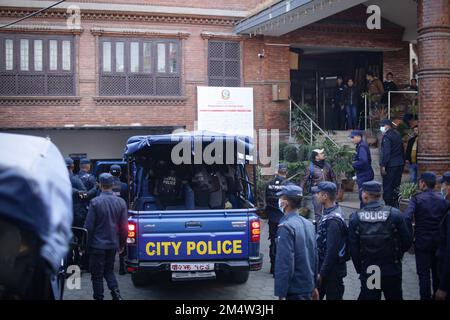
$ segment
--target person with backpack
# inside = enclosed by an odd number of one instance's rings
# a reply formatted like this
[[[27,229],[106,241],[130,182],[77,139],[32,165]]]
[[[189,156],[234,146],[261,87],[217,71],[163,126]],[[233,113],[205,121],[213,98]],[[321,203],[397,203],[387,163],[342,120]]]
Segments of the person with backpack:
[[[346,266],[348,247],[347,249],[348,230],[341,207],[335,202],[336,198],[337,188],[335,184],[331,182],[320,182],[318,186],[311,188],[319,203],[323,205],[324,209],[322,217],[318,225],[317,239],[318,257],[318,284],[320,299],[335,300],[342,300],[345,289],[343,279],[347,274],[347,270]]]
[[[349,226],[349,249],[356,271],[360,275],[361,291],[358,300],[381,300],[381,293],[383,293],[386,300],[402,300],[402,259],[405,252],[409,250],[412,244],[412,236],[401,213],[398,209],[383,204],[381,200],[382,190],[381,183],[373,181],[363,183],[362,190],[362,199],[365,206],[351,215]]]
[[[305,170],[305,174],[300,186],[304,191],[306,187],[310,194],[311,193],[311,189],[319,184],[320,182],[325,181],[336,183],[336,178],[331,166],[328,162],[325,161],[326,155],[325,157],[324,149],[313,149],[311,156],[311,160],[309,166]],[[313,196],[312,200],[314,209],[315,224],[319,221],[322,215],[323,207]]]

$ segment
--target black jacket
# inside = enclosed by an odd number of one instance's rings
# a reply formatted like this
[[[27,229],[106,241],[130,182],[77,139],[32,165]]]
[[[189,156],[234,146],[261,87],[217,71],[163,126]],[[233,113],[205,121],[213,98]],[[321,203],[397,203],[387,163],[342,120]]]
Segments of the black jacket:
[[[360,93],[358,88],[354,86],[350,87],[347,86],[344,91],[343,97],[344,101],[344,103],[346,106],[351,105],[358,106],[358,104],[360,97]]]
[[[73,226],[78,227],[82,227],[84,223],[87,213],[86,201],[81,196],[81,194],[85,194],[87,191],[84,185],[79,177],[75,175],[71,172],[69,172],[69,176],[72,187],[73,214]]]
[[[335,106],[340,106],[344,104],[343,96],[344,94],[345,87],[343,84],[340,86],[336,86],[334,90],[334,97],[333,101]]]
[[[381,144],[381,149],[380,166],[387,167],[396,167],[404,165],[404,152],[403,143],[402,139],[400,135],[397,131],[393,129],[389,129],[383,136]]]
[[[439,280],[440,278],[439,289],[440,289],[450,294],[450,202],[448,202],[449,208],[441,224],[440,229],[440,239],[438,252],[437,254],[440,266],[439,271],[440,269]]]
[[[412,234],[412,221],[415,221],[414,231],[415,235],[415,247],[417,250],[428,251],[436,250],[439,237],[439,227],[448,209],[448,203],[439,193],[435,192],[431,188],[412,197],[407,208],[404,213],[404,217]]]
[[[358,225],[362,223],[359,217],[358,211],[351,214],[349,225],[349,243],[350,253],[357,273],[366,276],[367,268],[371,265],[376,265],[380,267],[382,276],[394,276],[402,273],[402,263],[394,263],[391,259],[387,260],[371,259],[363,261],[362,256],[364,253],[361,246],[361,240]],[[395,208],[391,208],[390,215],[390,221],[395,227],[397,231],[396,237],[398,238],[400,246],[399,250],[403,253],[407,251],[412,246],[412,236],[408,229],[408,228],[401,212]],[[375,211],[377,212],[383,208],[383,203],[380,201],[374,201],[365,205],[364,210]]]
[[[128,222],[127,207],[125,201],[121,198],[114,195],[113,192],[102,192],[99,197],[94,198],[91,202],[86,220],[85,227],[88,232],[88,247],[90,248],[107,250],[108,249],[117,249],[120,247],[124,247],[126,243]]]

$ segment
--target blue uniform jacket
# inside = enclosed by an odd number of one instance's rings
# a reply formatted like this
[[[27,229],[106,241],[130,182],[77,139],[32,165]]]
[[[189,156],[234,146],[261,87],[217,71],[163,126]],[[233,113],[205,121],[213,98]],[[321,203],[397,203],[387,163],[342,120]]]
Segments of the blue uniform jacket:
[[[349,243],[350,253],[356,270],[358,274],[366,274],[367,267],[371,265],[377,265],[380,267],[382,276],[395,276],[401,274],[402,270],[402,265],[391,262],[381,261],[369,261],[364,265],[362,265],[360,253],[360,245],[359,236],[357,232],[357,226],[359,222],[359,217],[355,211],[350,217],[349,228]],[[397,228],[401,246],[401,250],[403,253],[410,249],[412,242],[412,236],[407,228],[406,223],[400,211],[395,208],[391,208],[391,221]],[[366,204],[365,208],[381,208],[384,204],[380,201],[373,201]]]
[[[84,170],[80,170],[78,174],[78,176],[85,186],[87,190],[90,190],[96,186],[96,180],[94,176],[88,172]]]
[[[381,144],[381,149],[380,166],[386,167],[396,167],[404,165],[404,153],[403,142],[401,137],[399,133],[393,129],[389,129],[383,136]]]
[[[439,231],[440,225],[448,209],[448,203],[439,193],[435,192],[431,189],[427,189],[426,191],[419,193],[412,197],[407,208],[404,213],[406,223],[412,235],[413,232],[412,221],[415,220],[414,232],[415,238],[415,250],[436,250],[439,239]]]
[[[439,260],[440,268],[439,281],[440,279],[439,288],[449,294],[450,294],[450,208],[449,208],[442,222],[441,227],[439,247],[437,255]],[[450,205],[450,202],[447,203]]]
[[[319,231],[322,230],[322,225],[323,223],[326,229],[325,235],[320,232],[317,237],[319,252],[319,273],[322,277],[326,278],[335,266],[341,263],[345,265],[345,261],[341,260],[340,256],[344,256],[345,250],[349,250],[345,248],[347,241],[348,231],[341,209],[338,204],[332,207],[333,208],[324,209],[323,215],[319,223]],[[329,218],[330,214],[335,213],[335,212],[341,216],[342,222],[339,221],[335,218]],[[320,250],[322,243],[326,243],[326,248]],[[326,239],[322,239],[322,237],[326,237]]]
[[[117,249],[120,247],[124,247],[126,243],[128,222],[127,224],[127,207],[125,201],[121,198],[114,195],[113,192],[103,192],[98,196],[91,200],[91,202],[86,220],[85,227],[88,232],[88,247],[96,249]]]
[[[356,153],[354,157],[352,165],[356,172],[357,180],[358,185],[361,186],[363,182],[370,181],[374,179],[374,173],[371,164],[372,161],[369,147],[366,142],[362,140],[356,147]]]
[[[317,266],[317,248],[315,236],[315,230],[313,224],[305,218],[299,216],[297,212],[291,212],[283,217],[280,221],[278,232],[277,252],[275,262],[275,296],[281,297],[285,297],[289,294],[307,295],[312,293],[316,286]]]

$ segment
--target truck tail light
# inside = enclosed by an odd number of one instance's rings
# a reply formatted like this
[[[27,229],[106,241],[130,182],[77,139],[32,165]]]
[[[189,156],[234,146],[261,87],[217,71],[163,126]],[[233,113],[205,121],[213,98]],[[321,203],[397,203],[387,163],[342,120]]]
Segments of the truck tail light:
[[[135,222],[128,222],[128,228],[127,243],[130,244],[135,244],[136,242],[136,235],[137,231],[136,224]]]
[[[259,220],[255,220],[251,222],[250,233],[251,238],[251,242],[259,242],[260,240],[260,222]]]

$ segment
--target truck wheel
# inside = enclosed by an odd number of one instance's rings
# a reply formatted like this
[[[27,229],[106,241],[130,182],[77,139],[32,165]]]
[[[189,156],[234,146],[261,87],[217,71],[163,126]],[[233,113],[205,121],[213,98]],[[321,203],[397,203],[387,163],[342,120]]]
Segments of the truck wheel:
[[[134,286],[139,287],[141,287],[146,286],[150,284],[150,275],[147,273],[137,271],[139,272],[132,273],[131,276],[132,281]]]
[[[238,284],[244,284],[242,283],[248,282],[247,281],[249,277],[249,270],[244,270],[246,271],[233,271],[230,273],[232,282]]]

